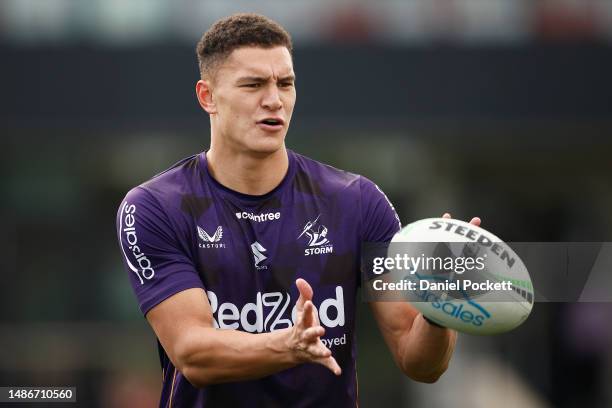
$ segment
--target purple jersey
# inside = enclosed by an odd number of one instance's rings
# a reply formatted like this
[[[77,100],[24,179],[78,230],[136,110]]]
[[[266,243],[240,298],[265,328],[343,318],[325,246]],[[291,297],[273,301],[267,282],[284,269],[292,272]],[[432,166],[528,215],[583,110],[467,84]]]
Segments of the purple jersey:
[[[160,406],[187,407],[269,407],[304,406],[355,407],[357,399],[355,317],[356,290],[360,282],[359,264],[361,243],[389,241],[399,229],[399,219],[387,198],[375,184],[361,176],[342,171],[289,151],[289,166],[286,176],[274,190],[262,196],[250,196],[233,191],[220,184],[209,174],[205,152],[186,158],[169,169],[130,191],[121,204],[117,219],[118,235],[130,281],[143,314],[168,297],[188,288],[201,288],[206,291],[212,308],[215,327],[261,333],[293,326],[296,299],[300,296],[294,283],[300,277],[309,282],[314,291],[313,301],[326,332],[322,339],[342,368],[339,378],[319,364],[303,364],[258,380],[233,382],[198,388],[193,387],[174,366],[163,349],[159,346],[164,378]]]

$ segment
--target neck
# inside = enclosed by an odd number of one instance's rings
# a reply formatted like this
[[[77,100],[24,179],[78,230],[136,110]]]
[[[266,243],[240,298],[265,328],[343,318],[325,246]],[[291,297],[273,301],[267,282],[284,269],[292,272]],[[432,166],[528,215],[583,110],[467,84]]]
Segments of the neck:
[[[212,144],[210,149],[206,154],[209,172],[222,185],[240,193],[251,195],[262,195],[268,193],[281,183],[288,169],[288,155],[285,146],[272,153],[231,152],[224,149],[215,149]]]

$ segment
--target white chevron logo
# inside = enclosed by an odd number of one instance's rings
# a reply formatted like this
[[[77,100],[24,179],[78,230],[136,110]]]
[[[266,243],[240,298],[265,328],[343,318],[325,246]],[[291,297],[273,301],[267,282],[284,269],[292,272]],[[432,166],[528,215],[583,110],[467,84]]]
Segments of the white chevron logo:
[[[223,230],[222,226],[218,226],[218,227],[213,235],[211,236],[202,228],[199,226],[197,226],[197,229],[199,237],[205,242],[211,243],[218,242],[222,239],[223,234]]]
[[[254,258],[254,263],[257,269],[267,269],[266,265],[262,266],[258,265],[267,258],[267,257],[262,253],[267,251],[259,242],[255,241],[252,245],[251,243],[251,248]]]

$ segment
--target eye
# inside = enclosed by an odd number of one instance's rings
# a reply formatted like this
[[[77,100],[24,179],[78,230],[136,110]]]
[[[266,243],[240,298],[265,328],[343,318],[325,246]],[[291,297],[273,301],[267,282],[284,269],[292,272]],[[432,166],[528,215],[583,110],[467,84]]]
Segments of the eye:
[[[284,88],[292,87],[293,86],[293,82],[281,82],[280,84],[279,82],[279,87]]]
[[[261,83],[249,83],[247,84],[241,85],[241,87],[253,88],[257,88],[261,87]]]

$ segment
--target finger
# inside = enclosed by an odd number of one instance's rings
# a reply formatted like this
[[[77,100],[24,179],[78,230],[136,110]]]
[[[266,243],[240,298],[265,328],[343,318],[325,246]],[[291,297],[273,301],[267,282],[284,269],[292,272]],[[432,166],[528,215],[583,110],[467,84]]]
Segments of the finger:
[[[316,327],[311,327],[306,329],[302,334],[302,338],[304,341],[311,342],[316,340],[320,337],[322,337],[325,333],[325,331],[323,327],[319,326],[314,326]]]
[[[448,219],[452,218],[450,213],[446,212],[445,212],[442,217],[443,218],[450,218]]]
[[[477,225],[475,226],[480,226],[481,222],[481,219],[478,217],[473,217],[470,222],[470,224]]]
[[[331,357],[324,358],[317,361],[320,364],[326,367],[331,370],[334,374],[338,376],[340,375],[342,371],[340,367],[336,361],[334,357],[330,356]]]
[[[306,328],[308,328],[314,326],[313,311],[314,306],[312,302],[309,300],[307,300],[304,305],[303,312],[301,318],[301,327]]]
[[[305,280],[300,278],[296,280],[296,286],[300,294],[300,295],[296,304],[297,310],[302,310],[305,302],[312,299],[313,293],[312,287]]]
[[[331,350],[330,350],[321,343],[320,343],[316,345],[311,345],[307,347],[306,351],[312,355],[315,359],[324,358],[330,357],[332,354]]]

